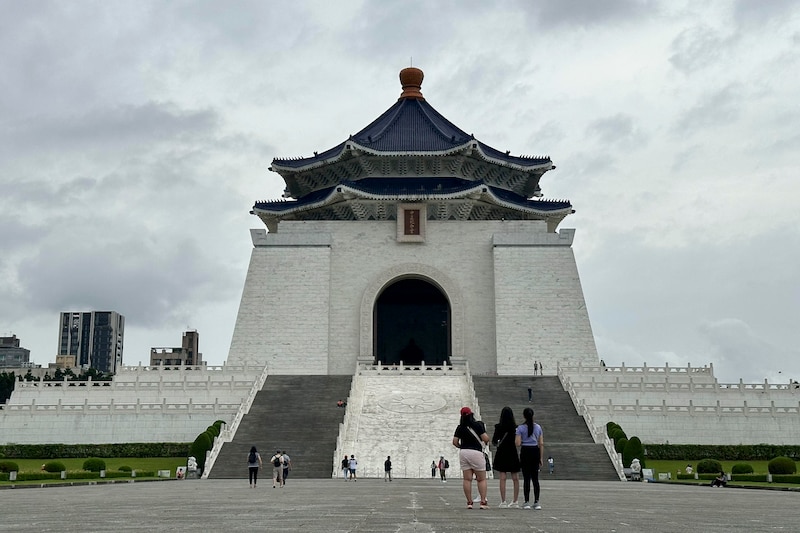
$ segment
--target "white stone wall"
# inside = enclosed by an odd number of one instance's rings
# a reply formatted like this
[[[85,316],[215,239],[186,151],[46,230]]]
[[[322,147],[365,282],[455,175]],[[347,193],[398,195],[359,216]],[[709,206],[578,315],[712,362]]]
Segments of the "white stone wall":
[[[558,364],[596,364],[598,360],[592,331],[573,252],[571,246],[575,230],[562,230],[559,234],[547,233],[529,234],[496,234],[494,240],[495,289],[497,333],[497,372],[501,375],[534,374],[534,360],[544,365],[545,373],[554,375]]]
[[[227,365],[222,367],[184,367],[175,371],[157,367],[123,367],[111,382],[19,382],[8,402],[0,410],[0,444],[44,444],[48,443],[91,444],[134,442],[190,442],[217,419],[230,424],[242,404],[251,392],[263,368]]]
[[[586,413],[597,428],[603,428],[607,422],[612,421],[620,425],[629,436],[637,436],[645,443],[698,444],[736,445],[741,444],[795,444],[800,441],[800,390],[791,384],[745,383],[720,384],[713,376],[713,368],[633,367],[564,367],[559,370],[560,379],[573,398],[579,413]]]
[[[270,374],[328,374],[329,320],[331,289],[331,255],[330,236],[325,232],[274,234],[267,235],[263,230],[252,230],[254,245],[227,362],[231,364],[268,364]]]
[[[97,444],[143,442],[191,442],[212,423],[217,420],[223,420],[230,423],[235,415],[239,405],[215,412],[211,409],[202,412],[188,413],[184,411],[174,414],[139,414],[127,412],[119,412],[108,414],[66,412],[8,413],[0,413],[0,444],[46,444],[50,443],[73,444]]]
[[[598,362],[571,244],[572,231],[548,235],[543,221],[428,221],[424,243],[397,242],[397,222],[283,222],[276,234],[252,229],[254,247],[229,355],[228,363],[267,362],[274,374],[353,374],[358,357],[373,357],[373,307],[382,289],[403,276],[421,277],[439,286],[451,304],[451,354],[466,358],[473,373],[532,374],[532,345],[550,373],[555,373],[556,361]]]

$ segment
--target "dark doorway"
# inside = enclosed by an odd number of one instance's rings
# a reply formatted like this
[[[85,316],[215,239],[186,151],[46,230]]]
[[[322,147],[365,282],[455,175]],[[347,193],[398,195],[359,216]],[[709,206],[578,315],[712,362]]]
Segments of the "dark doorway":
[[[400,364],[418,365],[423,361],[427,364],[443,364],[448,359],[450,343],[450,305],[444,294],[434,285],[421,279],[412,278],[399,280],[386,288],[377,299],[375,311],[375,346],[376,360],[384,364]]]

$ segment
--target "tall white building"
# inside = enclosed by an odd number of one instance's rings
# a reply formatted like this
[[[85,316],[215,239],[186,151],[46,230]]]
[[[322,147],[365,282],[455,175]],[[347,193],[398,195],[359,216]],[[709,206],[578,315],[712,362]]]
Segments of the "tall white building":
[[[350,374],[358,361],[414,364],[466,360],[475,374],[532,375],[536,360],[553,374],[557,364],[599,363],[572,247],[574,229],[557,229],[562,220],[574,212],[569,200],[544,198],[540,182],[555,166],[548,156],[513,155],[483,143],[442,116],[421,94],[422,70],[408,67],[401,72],[401,98],[371,123],[336,146],[305,158],[274,159],[270,168],[285,181],[284,199],[255,203],[252,211],[267,228],[251,230],[253,250],[227,362],[268,364],[272,374]]]
[[[76,364],[81,368],[91,368],[108,373],[114,373],[122,365],[125,317],[116,312],[112,311],[91,311],[87,312],[62,312],[60,318],[58,356],[76,355]]]

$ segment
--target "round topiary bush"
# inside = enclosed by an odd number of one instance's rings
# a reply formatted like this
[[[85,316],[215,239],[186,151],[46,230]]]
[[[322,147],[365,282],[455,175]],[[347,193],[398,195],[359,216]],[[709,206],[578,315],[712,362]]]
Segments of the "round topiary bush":
[[[697,463],[697,472],[701,474],[706,473],[718,473],[722,471],[722,466],[720,462],[716,460],[712,459],[703,459]]]
[[[739,463],[732,466],[731,473],[734,474],[750,474],[754,472],[753,467],[749,464],[743,463]]]
[[[615,451],[618,453],[623,453],[624,449],[628,442],[628,438],[623,437],[618,439],[615,442]]]
[[[796,464],[790,457],[777,457],[768,462],[768,470],[770,474],[794,474],[796,471]]]
[[[614,440],[621,435],[627,438],[627,436],[624,430],[620,427],[615,427],[611,429],[610,434],[609,436]]]
[[[106,464],[104,460],[97,458],[91,458],[84,461],[83,466],[83,470],[94,472],[99,472],[106,469]]]
[[[54,472],[59,472],[67,470],[65,466],[62,462],[56,461],[51,461],[46,463],[45,463],[43,467],[44,471],[53,473]]]
[[[20,471],[17,463],[10,461],[0,461],[0,472],[4,473],[8,473],[14,471]]]
[[[615,429],[621,429],[621,427],[616,423],[612,421],[609,421],[606,425],[606,431],[608,436],[611,437],[612,431]]]
[[[125,465],[118,467],[118,471],[125,472],[131,472],[132,470],[133,469],[129,466]]]
[[[646,463],[644,455],[644,448],[639,438],[635,436],[632,436],[625,445],[622,452],[623,458],[623,464],[630,465],[634,458],[638,458],[643,469]]]

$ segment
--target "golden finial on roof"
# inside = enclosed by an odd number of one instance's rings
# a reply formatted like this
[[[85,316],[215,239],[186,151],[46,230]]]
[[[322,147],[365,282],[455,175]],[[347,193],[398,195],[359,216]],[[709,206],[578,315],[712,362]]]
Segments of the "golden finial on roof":
[[[405,99],[403,98],[425,100],[421,92],[421,86],[424,76],[423,70],[413,67],[409,67],[401,70],[399,75],[403,91],[401,94],[400,99]]]

